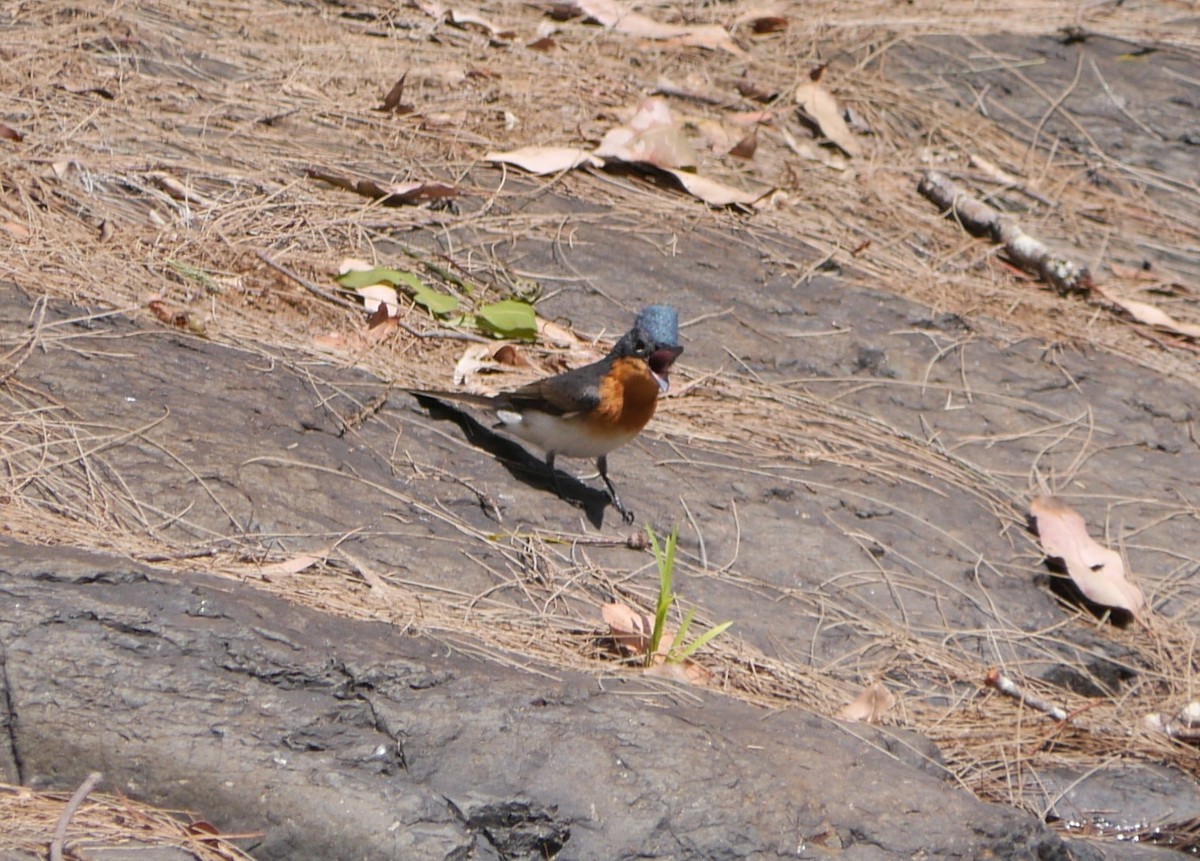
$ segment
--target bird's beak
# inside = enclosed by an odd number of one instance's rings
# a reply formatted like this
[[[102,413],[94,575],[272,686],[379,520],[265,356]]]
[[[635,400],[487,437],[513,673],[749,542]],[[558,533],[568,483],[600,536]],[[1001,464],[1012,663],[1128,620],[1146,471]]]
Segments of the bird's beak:
[[[659,386],[661,394],[667,392],[669,387],[669,371],[676,358],[683,352],[682,346],[660,348],[652,353],[648,358],[648,362],[652,374]]]

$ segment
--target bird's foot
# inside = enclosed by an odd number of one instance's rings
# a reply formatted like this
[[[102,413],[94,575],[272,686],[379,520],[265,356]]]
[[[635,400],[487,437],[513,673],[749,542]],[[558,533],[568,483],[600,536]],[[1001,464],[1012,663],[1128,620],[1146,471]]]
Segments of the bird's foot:
[[[625,507],[618,495],[614,484],[608,475],[606,456],[600,456],[597,461],[597,465],[600,475],[604,482],[611,502],[614,508],[620,513],[625,524],[629,525],[634,522],[634,515],[633,511]]]
[[[614,508],[620,513],[625,524],[630,525],[634,522],[635,516],[633,511],[625,507],[619,498],[615,493],[610,493],[611,502]]]

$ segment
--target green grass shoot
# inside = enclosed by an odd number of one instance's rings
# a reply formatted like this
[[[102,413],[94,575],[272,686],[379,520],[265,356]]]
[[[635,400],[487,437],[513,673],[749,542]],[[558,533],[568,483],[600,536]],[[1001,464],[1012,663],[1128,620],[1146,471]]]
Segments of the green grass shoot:
[[[672,591],[678,529],[673,529],[662,546],[652,528],[647,524],[646,529],[656,561],[659,575],[659,587],[651,641],[646,660],[647,666],[651,665],[659,651],[668,612],[676,597]],[[690,644],[684,645],[686,635],[695,615],[694,609],[689,609],[686,613],[666,658],[667,663],[682,663],[699,649],[731,626],[733,621],[726,621],[705,632]]]

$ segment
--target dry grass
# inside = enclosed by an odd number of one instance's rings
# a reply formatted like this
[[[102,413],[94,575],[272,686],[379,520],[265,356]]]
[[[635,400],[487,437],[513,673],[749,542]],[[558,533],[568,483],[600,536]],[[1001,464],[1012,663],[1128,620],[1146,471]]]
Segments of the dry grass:
[[[929,165],[978,181],[968,158],[981,156],[1036,185],[1057,206],[1031,209],[1019,193],[976,182],[999,205],[1022,211],[1031,231],[1075,249],[1087,265],[1137,264],[1150,248],[1200,248],[1200,190],[1096,150],[1085,157],[989,118],[901,84],[887,74],[888,51],[906,40],[942,32],[970,37],[1015,30],[1035,37],[1075,25],[1197,56],[1200,37],[1172,22],[1196,11],[1194,3],[1096,4],[1029,2],[993,13],[972,2],[809,3],[785,33],[757,39],[735,29],[751,58],[637,43],[576,21],[562,24],[550,54],[525,49],[546,17],[532,6],[483,2],[477,12],[522,34],[505,47],[411,7],[361,5],[374,15],[343,16],[344,6],[248,3],[84,3],[37,0],[0,11],[0,85],[14,95],[0,119],[24,133],[21,146],[0,142],[0,278],[26,290],[153,320],[145,305],[154,293],[204,322],[209,338],[270,353],[314,356],[317,332],[360,333],[361,317],[315,297],[262,263],[260,251],[322,286],[345,253],[370,257],[408,236],[431,281],[448,269],[484,296],[506,296],[523,277],[495,251],[527,236],[565,242],[563,215],[522,208],[548,191],[609,206],[604,214],[572,216],[616,231],[691,232],[702,226],[761,251],[799,281],[824,261],[840,264],[849,280],[990,322],[999,333],[1102,348],[1192,384],[1200,384],[1191,344],[1131,324],[1109,308],[1052,294],[996,265],[994,249],[963,236],[915,194],[915,174]],[[326,562],[293,577],[258,583],[247,566],[262,550],[243,535],[223,535],[223,550],[200,560],[165,528],[174,516],[141,499],[106,461],[105,450],[151,429],[90,427],[70,407],[20,382],[20,363],[35,349],[69,349],[79,332],[36,315],[29,330],[0,342],[0,457],[10,533],[32,539],[108,549],[187,570],[201,565],[333,612],[409,625],[512,664],[605,671],[596,607],[615,593],[651,606],[639,573],[606,570],[589,559],[591,535],[542,533],[496,537],[392,487],[366,486],[362,492],[411,505],[454,530],[464,547],[499,549],[506,561],[487,595],[431,590],[332,549]],[[1051,658],[1062,627],[1095,624],[1067,607],[1058,627],[1030,634],[993,605],[987,631],[917,630],[831,589],[787,595],[797,610],[855,634],[856,650],[829,666],[767,657],[727,636],[704,651],[723,691],[765,705],[835,713],[866,677],[885,676],[903,700],[898,722],[930,735],[945,749],[949,770],[974,793],[1041,811],[1044,798],[1025,780],[1027,769],[1058,761],[1084,770],[1116,758],[1172,763],[1200,777],[1196,749],[1139,730],[1143,714],[1179,706],[1195,696],[1194,634],[1186,614],[1104,634],[1124,648],[1138,684],[1102,704],[1031,682],[1032,687],[1079,716],[1056,725],[983,687],[984,671],[1000,662],[1015,676],[1040,648]],[[781,189],[772,206],[751,216],[714,210],[627,176],[581,172],[545,180],[517,179],[481,165],[483,152],[535,143],[589,145],[664,77],[749,110],[733,88],[743,73],[784,94],[820,59],[833,59],[829,85],[872,129],[867,157],[852,163],[814,147],[808,160],[793,152],[780,128],[802,137],[785,95],[778,125],[762,128],[756,158],[744,166],[708,155],[700,169],[731,182],[760,181]],[[797,486],[811,486],[802,463],[852,468],[891,482],[958,490],[979,503],[1001,533],[1023,523],[1023,498],[1037,478],[986,473],[967,458],[801,388],[725,373],[666,403],[658,433],[730,471],[755,469]],[[389,180],[448,180],[467,193],[457,209],[383,207],[304,177],[311,164]],[[447,374],[462,344],[400,335],[337,358],[402,385]],[[373,110],[403,71],[416,115],[398,118]],[[686,560],[690,575],[723,577],[755,594],[759,584],[733,560],[722,567]],[[964,592],[953,584],[868,570],[901,590]],[[689,21],[732,24],[745,3],[688,8]],[[680,100],[673,107],[688,121],[727,120],[727,108]],[[1158,301],[1183,320],[1200,321],[1200,310],[1186,291]],[[1186,555],[1156,586],[1166,598],[1196,560]],[[902,513],[941,546],[955,541],[916,511]],[[1163,517],[1198,516],[1187,502],[1163,503]],[[1047,416],[1048,426],[1087,436],[1071,419]],[[1115,179],[1102,187],[1086,181],[1098,169]],[[980,559],[1000,577],[1009,561]],[[1006,63],[979,44],[980,61]],[[1045,93],[1048,113],[1066,93]],[[1183,261],[1181,281],[1200,274]],[[667,20],[674,9],[645,10]]]
[[[211,827],[185,814],[153,808],[125,797],[93,792],[69,818],[63,849],[66,858],[76,857],[75,852],[101,848],[135,850],[140,848],[173,847],[186,851],[197,861],[238,861],[250,858],[225,839],[212,836]],[[69,793],[36,792],[25,787],[0,784],[0,834],[5,850],[30,853],[29,857],[44,857],[68,802]]]

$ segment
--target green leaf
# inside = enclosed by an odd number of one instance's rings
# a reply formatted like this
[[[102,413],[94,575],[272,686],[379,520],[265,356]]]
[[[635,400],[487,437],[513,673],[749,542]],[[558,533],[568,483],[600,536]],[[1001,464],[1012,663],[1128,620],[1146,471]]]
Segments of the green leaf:
[[[683,648],[679,653],[677,657],[673,654],[672,659],[678,662],[682,662],[688,658],[704,645],[727,630],[733,624],[732,620],[720,624],[705,632],[692,643]]]
[[[675,597],[672,593],[673,568],[677,535],[677,529],[667,538],[665,551],[660,545],[652,528],[647,524],[646,531],[649,537],[659,573],[660,583],[656,607],[654,627],[651,637],[650,647],[647,653],[647,662],[652,661],[659,648],[668,611]]]
[[[335,280],[343,286],[352,289],[383,283],[396,285],[406,280],[404,276],[415,277],[410,274],[393,268],[380,266],[367,270],[354,270],[338,276]]]
[[[682,662],[682,657],[680,655],[682,647],[691,624],[695,616],[695,608],[689,608],[685,615],[675,636],[673,646],[667,658],[668,662]]]
[[[459,304],[458,299],[452,295],[439,293],[431,288],[417,281],[413,286],[412,295],[415,302],[423,306],[433,315],[440,316],[452,313],[458,310]]]
[[[535,340],[537,335],[536,317],[532,304],[518,300],[508,299],[477,309],[477,321],[482,330],[501,337]]]

